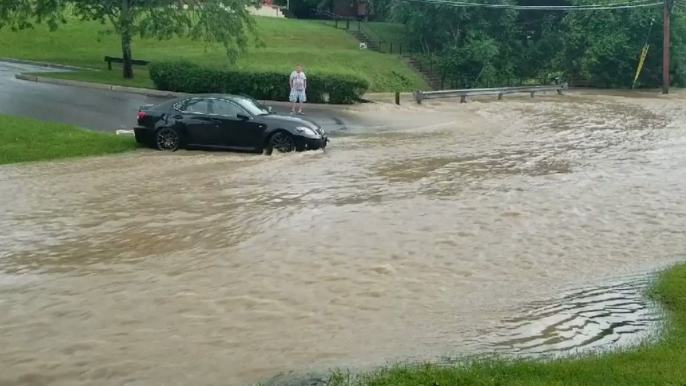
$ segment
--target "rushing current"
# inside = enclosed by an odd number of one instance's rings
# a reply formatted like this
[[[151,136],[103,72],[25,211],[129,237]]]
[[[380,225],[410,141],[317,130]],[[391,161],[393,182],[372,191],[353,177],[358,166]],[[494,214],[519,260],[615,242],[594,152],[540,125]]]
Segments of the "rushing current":
[[[680,98],[579,95],[458,104],[452,101],[413,106],[360,106],[347,112],[366,124],[340,132],[326,151],[269,156],[208,152],[163,153],[143,150],[128,155],[0,167],[0,385],[138,385],[248,385],[282,373],[320,371],[333,367],[367,369],[392,361],[424,360],[486,352],[533,354],[613,346],[645,339],[660,321],[660,311],[641,296],[650,276],[635,276],[682,260],[686,186],[686,103]]]

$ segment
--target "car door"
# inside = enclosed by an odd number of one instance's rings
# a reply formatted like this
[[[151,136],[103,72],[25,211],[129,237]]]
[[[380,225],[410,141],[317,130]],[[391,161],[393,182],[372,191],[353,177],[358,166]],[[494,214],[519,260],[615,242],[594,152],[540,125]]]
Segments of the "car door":
[[[222,128],[224,131],[223,137],[226,139],[225,146],[238,149],[251,150],[260,147],[259,141],[261,137],[259,133],[261,125],[255,122],[252,116],[246,111],[234,102],[227,99],[214,99],[212,105],[213,113],[220,117],[222,121]]]
[[[222,126],[222,122],[220,118],[211,113],[210,98],[189,98],[176,105],[174,118],[185,126],[184,132],[186,143],[190,146],[195,146],[212,147],[221,142]]]

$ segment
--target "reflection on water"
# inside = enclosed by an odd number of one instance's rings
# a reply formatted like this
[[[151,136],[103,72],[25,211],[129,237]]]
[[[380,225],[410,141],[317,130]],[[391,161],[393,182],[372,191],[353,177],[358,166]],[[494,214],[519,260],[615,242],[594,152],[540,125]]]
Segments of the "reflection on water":
[[[458,105],[445,102],[419,107],[380,107],[355,113],[375,130],[357,128],[334,140],[328,151],[268,157],[225,153],[181,152],[169,155],[145,150],[130,156],[0,167],[0,313],[0,384],[23,385],[183,385],[248,384],[285,371],[317,371],[333,366],[367,367],[393,360],[433,359],[447,354],[492,351],[531,353],[592,347],[633,339],[630,330],[649,334],[658,314],[639,297],[644,282],[601,286],[619,276],[679,261],[685,224],[682,199],[686,193],[684,104],[677,100],[612,98],[587,96]],[[570,286],[584,290],[557,296]]]

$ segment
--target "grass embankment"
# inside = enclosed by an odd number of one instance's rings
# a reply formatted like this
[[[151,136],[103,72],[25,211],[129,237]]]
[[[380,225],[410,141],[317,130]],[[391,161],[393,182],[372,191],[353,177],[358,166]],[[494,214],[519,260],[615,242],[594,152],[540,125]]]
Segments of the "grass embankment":
[[[111,133],[102,133],[83,130],[73,126],[57,124],[22,118],[0,115],[0,164],[7,164],[23,162],[50,160],[73,157],[96,156],[124,152],[134,150],[137,146],[133,137],[118,136]]]
[[[362,28],[365,33],[373,39],[378,39],[384,42],[402,42],[406,41],[405,30],[405,26],[401,24],[385,22],[376,22],[372,23],[368,23],[362,24]]]
[[[363,23],[351,22],[349,28],[355,30],[359,28],[369,39],[371,43],[376,43],[380,52],[387,54],[391,54],[398,55],[401,51],[407,54],[409,46],[405,26],[399,23],[383,22],[367,22]],[[337,25],[333,20],[324,22],[329,26],[344,30],[346,26],[345,21],[339,21]]]
[[[575,359],[560,359],[547,362],[528,360],[510,362],[486,360],[463,366],[450,366],[428,365],[417,367],[391,367],[360,375],[352,381],[339,374],[332,377],[331,384],[336,385],[395,386],[430,386],[434,385],[447,386],[457,385],[464,386],[478,385],[483,386],[569,386],[573,385],[598,386],[660,385],[665,386],[682,386],[686,381],[686,265],[680,265],[661,274],[651,294],[657,300],[667,309],[668,325],[666,333],[658,343],[642,346],[633,350],[606,354],[598,354]]]
[[[409,91],[426,86],[422,78],[394,55],[387,55],[367,50],[360,50],[358,42],[346,32],[315,21],[281,19],[265,17],[256,17],[259,33],[267,47],[261,48],[250,47],[239,59],[235,66],[229,66],[222,44],[206,47],[203,42],[177,38],[164,41],[135,39],[132,48],[133,58],[152,61],[161,60],[186,59],[202,65],[241,69],[281,71],[287,74],[299,63],[308,71],[356,74],[363,76],[371,83],[370,91]],[[120,67],[115,66],[113,71],[107,71],[104,56],[121,57],[121,47],[117,35],[99,36],[98,32],[103,30],[103,26],[95,22],[86,22],[70,19],[66,25],[62,25],[57,31],[49,32],[45,26],[39,25],[35,29],[14,32],[7,28],[0,30],[0,57],[7,57],[87,67],[104,70],[100,72],[57,73],[47,75],[51,77],[139,87],[153,87],[145,68],[136,68],[134,81],[122,80]]]

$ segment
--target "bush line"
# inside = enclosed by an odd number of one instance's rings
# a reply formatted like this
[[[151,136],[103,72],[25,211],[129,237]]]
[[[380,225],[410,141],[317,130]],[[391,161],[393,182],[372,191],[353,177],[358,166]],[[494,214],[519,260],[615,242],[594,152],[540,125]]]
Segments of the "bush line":
[[[223,70],[206,67],[186,61],[167,61],[151,63],[149,67],[150,76],[157,90],[192,93],[206,93],[247,94],[256,99],[278,101],[287,101],[289,94],[289,74],[275,71],[253,71]],[[307,94],[308,102],[315,103],[346,104],[352,104],[359,101],[369,88],[368,80],[357,76],[345,74],[314,73],[307,76]]]

